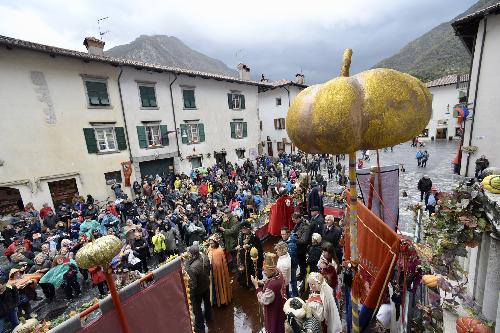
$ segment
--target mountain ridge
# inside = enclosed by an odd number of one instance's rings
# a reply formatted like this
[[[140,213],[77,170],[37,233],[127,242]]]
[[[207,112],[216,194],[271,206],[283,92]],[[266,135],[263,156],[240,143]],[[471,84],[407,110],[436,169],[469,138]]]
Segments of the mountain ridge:
[[[204,72],[229,76],[234,77],[238,76],[237,71],[230,68],[220,60],[208,56],[187,46],[178,38],[174,36],[160,35],[141,35],[128,44],[118,45],[104,52],[106,56],[129,59],[143,62]]]
[[[451,20],[440,24],[407,44],[400,51],[376,64],[371,68],[390,68],[405,72],[415,76],[424,81],[430,81],[446,75],[455,74],[467,74],[469,71],[471,57],[467,50],[458,37],[454,33],[451,23],[457,19],[498,3],[498,0],[480,0],[468,9]]]

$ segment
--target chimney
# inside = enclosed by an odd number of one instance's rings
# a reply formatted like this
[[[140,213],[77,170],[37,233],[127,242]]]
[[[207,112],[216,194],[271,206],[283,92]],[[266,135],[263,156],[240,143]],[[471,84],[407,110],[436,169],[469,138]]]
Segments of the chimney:
[[[296,76],[296,83],[301,84],[305,84],[305,79],[304,74],[300,73],[298,73],[294,76]]]
[[[89,54],[92,55],[102,56],[104,55],[103,50],[105,43],[105,42],[101,40],[94,37],[86,37],[84,40],[83,45],[85,45],[87,49]]]
[[[239,71],[239,79],[248,81],[251,80],[250,75],[250,68],[245,65],[246,64],[241,63],[239,64],[238,64],[237,68]]]

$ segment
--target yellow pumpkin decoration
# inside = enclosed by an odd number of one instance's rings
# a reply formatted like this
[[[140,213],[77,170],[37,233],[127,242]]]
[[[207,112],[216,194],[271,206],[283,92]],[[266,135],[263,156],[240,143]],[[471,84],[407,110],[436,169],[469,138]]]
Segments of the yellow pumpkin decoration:
[[[106,235],[91,242],[82,247],[76,254],[75,260],[80,268],[87,269],[94,266],[100,266],[107,268],[112,259],[118,254],[123,246],[119,238],[113,235]]]
[[[297,95],[289,109],[286,120],[288,134],[296,146],[303,151],[310,153],[325,153],[336,154],[356,151],[363,149],[376,149],[391,146],[412,139],[422,132],[427,125],[431,115],[432,102],[431,95],[425,85],[419,80],[413,76],[390,69],[379,68],[366,71],[351,77],[338,77],[323,84],[310,86]]]
[[[500,194],[500,175],[491,175],[484,178],[481,183],[485,189],[492,193],[499,194]]]
[[[438,284],[440,278],[434,275],[423,275],[422,277],[422,281],[427,287],[432,288],[436,288]]]

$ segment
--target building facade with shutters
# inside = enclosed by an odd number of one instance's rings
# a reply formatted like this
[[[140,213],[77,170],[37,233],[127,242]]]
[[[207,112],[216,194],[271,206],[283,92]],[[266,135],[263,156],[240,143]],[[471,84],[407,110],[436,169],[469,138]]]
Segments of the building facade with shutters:
[[[117,81],[119,68],[101,63],[49,53],[38,52],[25,48],[9,46],[0,48],[0,98],[2,105],[0,127],[0,200],[3,210],[18,204],[20,198],[24,204],[32,201],[38,209],[46,202],[54,206],[63,201],[69,202],[76,193],[83,195],[91,194],[99,198],[113,197],[109,184],[112,180],[122,181],[121,163],[129,160],[129,155]]]
[[[167,174],[174,171],[188,173],[194,168],[211,166],[217,162],[229,162],[241,164],[247,158],[256,159],[259,139],[259,122],[257,108],[258,83],[200,77],[200,76],[125,67],[120,81],[123,95],[125,116],[129,133],[135,175],[137,179],[158,174]]]
[[[457,121],[458,114],[454,109],[457,104],[466,102],[466,98],[468,83],[468,75],[448,75],[426,83],[432,95],[432,115],[427,127],[420,136],[424,140],[438,140],[443,139],[447,140],[458,139],[461,137],[461,128]]]
[[[279,81],[271,82],[271,87],[265,86],[260,88],[258,100],[259,106],[260,128],[261,132],[260,153],[276,157],[280,151],[288,153],[296,151],[296,149],[288,136],[286,129],[286,117],[289,107],[293,100],[301,90],[307,87],[304,83],[304,75],[297,74],[297,82],[289,81]]]

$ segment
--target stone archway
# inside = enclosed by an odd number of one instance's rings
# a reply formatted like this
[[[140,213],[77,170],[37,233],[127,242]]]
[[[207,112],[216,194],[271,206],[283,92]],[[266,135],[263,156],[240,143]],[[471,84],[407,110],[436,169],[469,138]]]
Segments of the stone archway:
[[[5,187],[0,187],[0,215],[9,214],[21,211],[24,206],[21,195],[19,190],[15,188]]]

